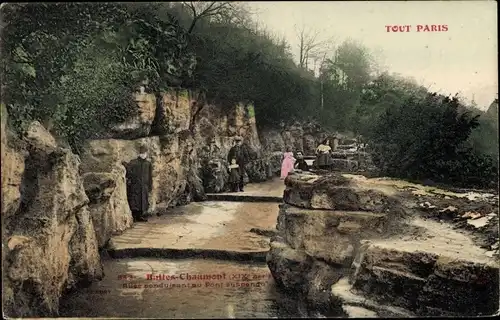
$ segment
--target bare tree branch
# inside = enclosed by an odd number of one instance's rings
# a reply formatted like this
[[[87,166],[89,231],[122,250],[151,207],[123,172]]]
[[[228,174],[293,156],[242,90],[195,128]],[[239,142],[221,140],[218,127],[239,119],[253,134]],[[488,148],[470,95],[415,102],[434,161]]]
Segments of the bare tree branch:
[[[320,32],[316,30],[307,30],[305,26],[299,27],[295,24],[295,30],[297,37],[299,41],[299,67],[307,69],[311,58],[315,66],[318,60],[319,56],[326,56],[325,52],[329,51],[329,46],[331,41],[330,39],[322,41],[319,41]]]
[[[193,17],[191,24],[188,30],[188,34],[191,33],[199,20],[205,18],[219,16],[230,16],[235,9],[235,8],[231,2],[225,1],[201,2],[203,1],[192,1],[188,2],[182,2],[183,5],[187,7],[190,11]]]

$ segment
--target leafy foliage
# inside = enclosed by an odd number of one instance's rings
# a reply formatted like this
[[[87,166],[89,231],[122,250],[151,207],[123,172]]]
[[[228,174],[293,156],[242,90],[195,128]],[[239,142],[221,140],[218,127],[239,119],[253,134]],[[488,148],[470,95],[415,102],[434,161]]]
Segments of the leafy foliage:
[[[479,127],[478,116],[474,116],[467,112],[460,112],[461,107],[457,99],[440,96],[436,94],[429,94],[424,98],[410,97],[400,107],[387,109],[380,117],[373,130],[373,134],[370,138],[374,154],[374,161],[386,175],[418,180],[431,179],[440,182],[458,184],[463,186],[468,185],[483,186],[491,181],[491,177],[496,176],[496,169],[490,157],[477,153],[466,144],[467,140],[473,129]]]
[[[123,121],[136,114],[130,99],[130,94],[141,81],[146,80],[153,86],[168,85],[184,76],[184,61],[186,42],[183,32],[172,17],[167,15],[166,19],[158,19],[148,6],[138,7],[133,4],[98,3],[94,4],[58,3],[54,4],[19,4],[2,7],[6,25],[2,33],[5,95],[4,99],[12,116],[15,128],[22,134],[31,120],[39,120],[54,133],[67,139],[77,152],[82,141],[105,131],[114,124]]]

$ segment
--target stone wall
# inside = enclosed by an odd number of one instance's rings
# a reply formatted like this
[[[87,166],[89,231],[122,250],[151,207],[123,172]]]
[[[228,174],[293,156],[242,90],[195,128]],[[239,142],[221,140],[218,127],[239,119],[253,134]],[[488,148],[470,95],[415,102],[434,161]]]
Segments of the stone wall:
[[[490,315],[498,310],[498,264],[483,254],[480,249],[469,243],[470,239],[439,224],[420,220],[409,214],[408,210],[393,193],[362,180],[346,175],[333,174],[326,176],[307,174],[292,174],[285,179],[286,188],[277,223],[278,235],[271,240],[267,263],[276,282],[282,289],[299,295],[309,310],[319,310],[323,316],[343,316],[354,317],[360,314],[369,314],[380,317],[442,315]]]

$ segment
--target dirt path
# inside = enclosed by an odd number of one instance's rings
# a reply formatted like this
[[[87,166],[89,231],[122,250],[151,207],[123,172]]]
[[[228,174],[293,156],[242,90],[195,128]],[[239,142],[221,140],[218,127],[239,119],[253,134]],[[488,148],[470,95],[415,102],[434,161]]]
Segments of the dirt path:
[[[110,246],[116,250],[140,248],[204,249],[210,249],[234,251],[268,251],[268,239],[249,231],[253,228],[270,229],[275,229],[279,205],[272,203],[207,202],[201,203],[192,203],[186,206],[173,209],[169,214],[151,219],[147,222],[138,223],[121,235],[113,238],[110,242]]]

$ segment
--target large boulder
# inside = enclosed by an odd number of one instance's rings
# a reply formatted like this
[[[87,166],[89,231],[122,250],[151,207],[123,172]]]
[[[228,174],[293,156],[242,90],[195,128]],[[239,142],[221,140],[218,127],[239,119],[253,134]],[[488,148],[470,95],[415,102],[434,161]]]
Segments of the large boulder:
[[[278,220],[277,228],[287,245],[294,249],[303,250],[307,255],[334,265],[340,265],[349,266],[353,260],[355,252],[359,248],[361,239],[380,237],[388,226],[390,218],[388,214],[384,213],[318,210],[303,209],[288,205],[281,205]]]
[[[90,200],[89,207],[99,247],[103,248],[111,236],[118,234],[132,226],[133,220],[131,212],[128,204],[125,177],[125,168],[122,166],[117,166],[110,172],[90,172],[83,174],[83,178],[85,190]]]
[[[282,239],[272,239],[270,243],[270,249],[266,258],[268,266],[278,286],[287,291],[292,292],[304,292],[306,285],[306,280],[304,275],[308,273],[312,264],[312,259],[306,255],[303,251],[299,251],[295,250],[282,241]]]
[[[7,315],[22,317],[54,316],[58,314],[59,300],[65,290],[102,278],[102,270],[95,233],[87,205],[89,201],[79,174],[80,159],[69,150],[59,147],[47,132],[36,122],[29,128],[27,137],[29,154],[26,160],[20,192],[21,202],[18,210],[4,221],[6,227],[3,234],[4,244],[3,257],[4,303]]]
[[[289,204],[304,208],[334,210],[355,211],[390,212],[398,212],[402,214],[401,204],[394,198],[387,195],[381,191],[372,188],[368,185],[364,185],[355,180],[351,179],[339,174],[332,174],[321,176],[310,174],[297,174],[291,173],[285,180],[286,188],[284,194],[284,201]]]

